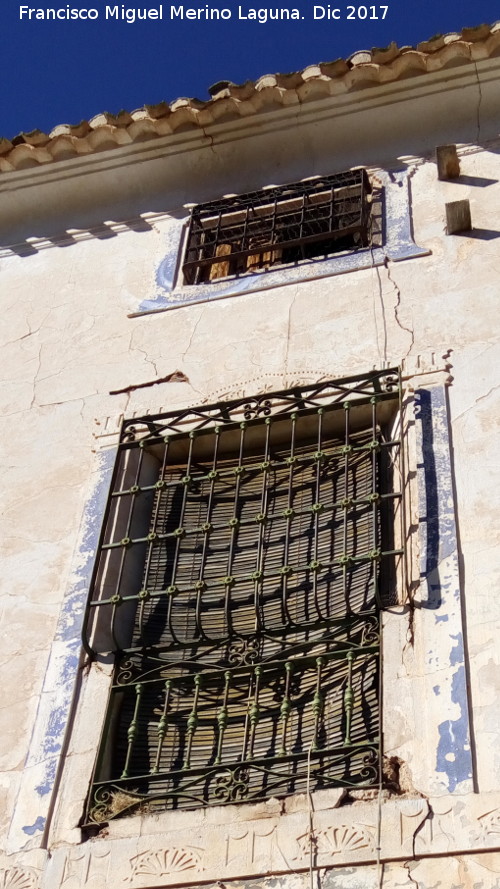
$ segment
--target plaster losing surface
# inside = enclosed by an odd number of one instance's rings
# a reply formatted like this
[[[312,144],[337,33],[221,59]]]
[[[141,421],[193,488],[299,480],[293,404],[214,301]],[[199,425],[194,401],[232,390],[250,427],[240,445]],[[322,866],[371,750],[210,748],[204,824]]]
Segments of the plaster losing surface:
[[[175,201],[133,214],[69,233],[70,206],[61,207],[59,234],[52,243],[44,236],[57,220],[34,231],[19,230],[21,247],[1,255],[2,307],[0,404],[10,432],[2,438],[3,496],[0,544],[4,582],[0,606],[2,706],[0,710],[0,830],[5,856],[0,859],[0,886],[98,889],[115,872],[133,888],[249,878],[249,889],[262,873],[280,874],[270,886],[302,887],[310,858],[299,837],[307,834],[309,814],[305,801],[231,813],[171,813],[161,822],[139,816],[114,822],[107,837],[83,845],[78,827],[100,732],[109,678],[109,665],[82,670],[80,626],[113,460],[113,449],[121,416],[170,410],[403,363],[408,396],[418,408],[408,421],[413,442],[411,570],[414,608],[398,606],[384,615],[384,740],[387,757],[398,757],[402,771],[402,798],[383,795],[382,852],[385,889],[414,883],[422,887],[497,889],[500,879],[494,852],[500,833],[499,625],[499,468],[496,439],[499,404],[498,296],[500,165],[497,141],[459,148],[461,175],[457,180],[439,183],[429,139],[426,153],[396,162],[409,184],[406,208],[418,254],[394,261],[389,255],[346,273],[303,280],[284,271],[272,288],[131,317],[139,307],[155,305],[183,213]],[[377,886],[377,794],[343,805],[340,796],[317,805],[318,867],[325,868],[324,889]],[[461,236],[445,236],[445,202],[469,198],[474,230]],[[294,156],[283,181],[323,171]],[[187,845],[191,863],[181,875],[164,851]],[[234,161],[217,175],[221,195],[231,190],[237,172]],[[196,178],[191,188],[182,181],[183,204],[201,199]],[[55,849],[42,877],[46,845]],[[72,703],[77,676],[82,683],[76,706]],[[436,493],[436,514],[429,512],[429,495]]]

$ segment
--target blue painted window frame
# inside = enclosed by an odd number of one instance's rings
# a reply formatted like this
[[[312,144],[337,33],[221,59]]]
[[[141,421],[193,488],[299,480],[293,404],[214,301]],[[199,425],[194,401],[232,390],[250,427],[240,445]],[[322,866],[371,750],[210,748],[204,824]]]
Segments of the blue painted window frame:
[[[382,265],[388,260],[397,261],[428,255],[430,251],[415,244],[411,224],[409,178],[408,170],[389,171],[377,171],[372,177],[383,191],[383,222],[384,242],[382,246],[374,246],[321,259],[313,259],[298,265],[273,268],[229,279],[222,279],[202,284],[186,285],[182,283],[181,261],[185,243],[188,218],[172,220],[167,236],[166,253],[156,272],[156,297],[142,301],[130,317],[173,309],[178,307],[272,289],[286,285],[334,276]]]

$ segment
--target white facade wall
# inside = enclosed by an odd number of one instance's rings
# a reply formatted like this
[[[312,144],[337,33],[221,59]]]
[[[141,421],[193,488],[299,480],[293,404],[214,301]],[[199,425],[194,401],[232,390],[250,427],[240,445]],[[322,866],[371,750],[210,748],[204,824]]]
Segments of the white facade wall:
[[[2,313],[2,546],[0,764],[0,887],[74,889],[108,886],[152,887],[257,881],[273,877],[286,888],[314,882],[325,887],[470,887],[489,889],[500,886],[499,552],[498,367],[498,307],[500,255],[499,61],[495,59],[331,99],[312,100],[298,109],[279,109],[237,122],[220,122],[204,133],[192,132],[4,175],[0,270]],[[415,608],[403,603],[384,615],[384,730],[386,755],[401,759],[401,796],[371,791],[343,807],[341,793],[325,792],[308,799],[119,819],[93,841],[82,841],[79,825],[99,737],[109,681],[109,663],[87,664],[80,651],[79,629],[121,416],[186,407],[396,365],[404,370],[412,517],[409,554]],[[377,256],[358,269],[334,268],[328,276],[303,281],[284,271],[272,288],[182,304],[183,287],[169,276],[188,204],[360,165],[400,194],[387,217],[388,239],[406,244],[406,256]],[[431,434],[438,481],[438,559],[431,576],[426,568],[425,464]],[[470,199],[474,231],[454,236],[445,234],[445,202]],[[447,142],[459,143],[460,179],[438,182],[434,147]],[[430,425],[424,428],[421,407],[414,413],[414,391],[428,393]],[[311,816],[317,853],[311,877],[308,843]],[[187,381],[158,382],[179,371]],[[410,219],[413,238],[396,227]],[[438,589],[439,608],[427,605]]]

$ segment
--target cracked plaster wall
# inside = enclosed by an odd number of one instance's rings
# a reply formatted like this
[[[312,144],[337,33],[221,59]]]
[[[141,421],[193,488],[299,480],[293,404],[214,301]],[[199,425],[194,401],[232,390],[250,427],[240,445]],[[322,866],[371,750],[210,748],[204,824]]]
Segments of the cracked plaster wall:
[[[2,449],[3,487],[1,546],[3,585],[0,609],[2,705],[0,709],[0,835],[7,839],[8,863],[24,848],[26,867],[41,867],[38,855],[44,824],[22,783],[61,605],[77,563],[81,515],[102,469],[96,454],[96,434],[114,430],[120,414],[179,407],[266,388],[270,389],[406,360],[418,366],[418,355],[451,353],[453,380],[449,394],[460,551],[460,581],[465,606],[466,648],[469,659],[476,788],[484,801],[483,816],[497,807],[500,788],[499,661],[497,640],[500,622],[498,532],[499,467],[495,431],[499,413],[497,312],[498,301],[500,165],[498,142],[461,151],[462,178],[455,182],[438,182],[431,156],[411,161],[412,214],[416,242],[430,250],[430,256],[325,279],[134,319],[126,317],[140,301],[155,293],[155,272],[163,257],[170,220],[160,216],[144,231],[126,230],[112,237],[95,237],[61,248],[41,249],[28,256],[0,258],[2,315],[0,400],[4,426]],[[414,644],[409,644],[408,625],[393,614],[392,644],[397,664],[386,700],[394,703],[389,726],[390,750],[408,762],[415,788],[429,793],[436,749],[422,750],[414,731],[425,708],[425,693],[419,698],[421,681],[434,668],[422,660],[423,637],[443,615],[415,612]],[[453,886],[498,887],[499,877],[494,852],[445,860],[420,860],[388,866],[384,885]],[[94,748],[95,725],[71,751],[75,762],[65,798],[78,800],[59,825],[66,842],[77,843],[76,819]],[[467,236],[445,237],[444,202],[469,197],[475,231]],[[343,888],[378,885],[376,866],[331,872],[325,881]],[[109,392],[149,382],[179,370],[187,378],[111,396]],[[437,672],[433,707],[439,707],[440,684],[452,681],[446,671]],[[75,643],[64,668],[77,673],[79,652]],[[42,756],[35,765],[40,772],[39,793],[47,776]],[[493,825],[488,843],[499,839],[500,831]],[[412,702],[401,708],[401,688]],[[57,877],[69,889],[68,871]]]

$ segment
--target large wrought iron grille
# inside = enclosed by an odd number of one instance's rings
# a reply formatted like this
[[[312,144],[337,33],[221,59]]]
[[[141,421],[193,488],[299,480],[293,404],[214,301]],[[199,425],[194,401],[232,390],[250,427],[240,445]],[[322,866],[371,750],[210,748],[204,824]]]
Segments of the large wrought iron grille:
[[[225,277],[329,255],[334,252],[358,249],[370,244],[370,203],[371,187],[365,170],[359,169],[343,173],[223,199],[194,207],[192,213],[183,268],[184,279],[189,285]]]
[[[400,441],[389,433],[398,405],[399,383],[396,371],[383,371],[297,390],[125,422],[85,625],[85,644],[89,652],[114,650],[117,659],[106,722],[87,810],[87,822],[100,823],[126,811],[246,801],[335,786],[355,787],[377,783],[379,775],[380,721],[379,672],[379,610],[391,579],[394,558],[401,554],[393,538],[393,519],[401,494],[392,476]]]

